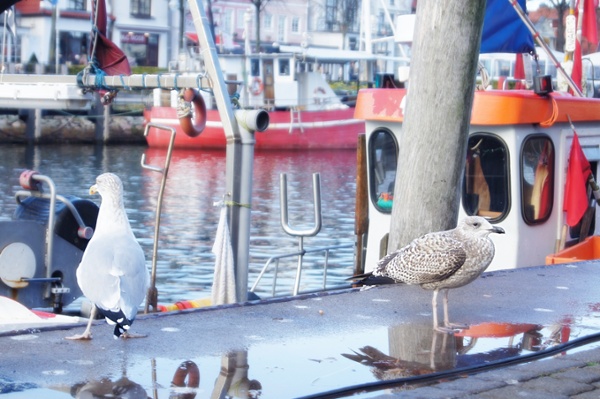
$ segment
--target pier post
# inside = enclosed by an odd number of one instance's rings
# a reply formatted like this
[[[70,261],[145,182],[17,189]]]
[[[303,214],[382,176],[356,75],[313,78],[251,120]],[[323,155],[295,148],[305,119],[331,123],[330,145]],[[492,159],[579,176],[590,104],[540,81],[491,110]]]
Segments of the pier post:
[[[105,143],[108,139],[108,115],[110,115],[110,107],[102,105],[100,94],[98,93],[94,93],[94,100],[91,112],[95,126],[95,143]]]
[[[26,139],[28,144],[38,143],[42,136],[41,120],[42,116],[42,109],[25,109],[26,115],[26,131],[25,129]]]

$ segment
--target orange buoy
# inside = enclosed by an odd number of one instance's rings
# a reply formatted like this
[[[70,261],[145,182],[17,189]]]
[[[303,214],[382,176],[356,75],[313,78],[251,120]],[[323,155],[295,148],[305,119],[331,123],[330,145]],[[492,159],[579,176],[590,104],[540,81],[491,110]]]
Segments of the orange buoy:
[[[191,137],[196,137],[200,135],[206,126],[207,114],[206,106],[203,98],[196,89],[187,88],[183,94],[183,100],[192,104],[194,108],[193,117],[190,109],[183,111],[181,115],[178,115],[181,127],[185,134]]]

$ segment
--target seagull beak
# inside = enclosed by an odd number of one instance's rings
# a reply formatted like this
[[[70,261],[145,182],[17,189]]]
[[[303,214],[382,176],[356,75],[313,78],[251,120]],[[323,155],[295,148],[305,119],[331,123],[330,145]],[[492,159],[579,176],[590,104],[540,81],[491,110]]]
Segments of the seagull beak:
[[[95,185],[92,185],[89,189],[89,194],[92,195],[97,194],[98,192],[97,185],[93,184]]]
[[[505,230],[502,228],[498,226],[494,226],[491,231],[494,233],[503,234],[505,233]]]

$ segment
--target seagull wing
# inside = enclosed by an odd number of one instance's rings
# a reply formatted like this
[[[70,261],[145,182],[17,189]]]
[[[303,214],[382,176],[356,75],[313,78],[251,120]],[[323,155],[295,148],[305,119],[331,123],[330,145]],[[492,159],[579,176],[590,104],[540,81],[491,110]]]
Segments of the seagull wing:
[[[97,236],[92,239],[87,247],[77,272],[78,281],[85,296],[102,309],[113,312],[122,311],[131,321],[137,312],[137,308],[144,298],[148,285],[148,273],[146,268],[144,255],[142,250],[135,238],[129,235],[118,236]]]
[[[395,252],[381,259],[373,274],[389,277],[399,282],[410,284],[423,284],[443,280],[457,271],[465,262],[467,255],[463,244],[447,234],[439,233],[430,233],[414,240],[410,244]]]

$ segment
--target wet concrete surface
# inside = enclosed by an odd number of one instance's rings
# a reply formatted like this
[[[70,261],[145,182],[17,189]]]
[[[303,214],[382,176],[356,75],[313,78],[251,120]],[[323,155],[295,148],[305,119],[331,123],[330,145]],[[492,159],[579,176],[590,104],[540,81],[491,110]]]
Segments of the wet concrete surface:
[[[450,291],[450,316],[452,321],[471,324],[471,329],[452,335],[434,333],[432,329],[431,293],[418,287],[400,285],[304,296],[291,300],[279,300],[186,311],[175,314],[142,315],[133,323],[132,332],[148,335],[144,339],[114,340],[111,327],[100,321],[93,328],[94,339],[88,342],[68,341],[64,337],[82,332],[84,326],[0,336],[0,391],[7,398],[54,398],[91,397],[91,393],[126,393],[131,397],[171,398],[175,397],[220,398],[230,397],[295,398],[329,392],[345,387],[486,364],[503,358],[530,354],[600,331],[600,262],[582,262],[577,264],[540,267],[487,273],[470,285]],[[184,377],[183,385],[190,384],[191,369],[179,366],[196,365],[199,372],[198,389],[171,387],[176,374]],[[361,394],[356,397],[369,398],[392,392],[387,390]],[[418,392],[432,387],[422,387],[409,392],[417,397]]]

